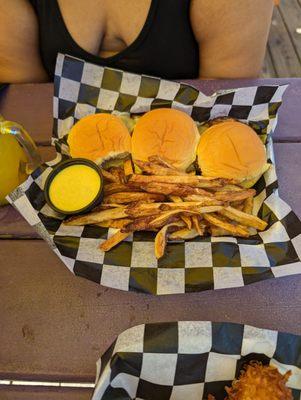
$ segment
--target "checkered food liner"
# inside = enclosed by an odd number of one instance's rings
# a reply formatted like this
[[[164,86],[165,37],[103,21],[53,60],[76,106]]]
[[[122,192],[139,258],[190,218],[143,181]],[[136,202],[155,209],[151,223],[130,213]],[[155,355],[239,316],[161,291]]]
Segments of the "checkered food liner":
[[[265,365],[273,365],[283,374],[290,370],[292,374],[287,384],[292,390],[294,400],[301,400],[301,336],[256,328],[251,326],[229,323],[217,323],[205,321],[181,321],[172,323],[145,324],[133,327],[121,333],[103,356],[97,363],[97,370],[96,387],[92,400],[121,399],[128,400],[135,399],[152,400],[156,399],[165,400],[207,400],[208,394],[214,395],[217,400],[222,400],[226,397],[225,386],[230,386],[234,378],[238,378],[243,366],[254,360],[260,361]]]
[[[219,92],[211,96],[207,96],[189,85],[98,66],[64,55],[58,55],[54,87],[54,121],[53,142],[57,150],[57,157],[54,161],[44,164],[29,177],[27,181],[10,194],[8,199],[47,242],[53,250],[73,273],[109,287],[130,291],[137,291],[155,294],[181,293],[242,286],[266,279],[301,273],[301,223],[288,205],[279,198],[277,177],[275,171],[273,147],[270,133],[274,130],[277,120],[277,114],[286,86],[265,86],[241,88]],[[219,237],[208,237],[168,244],[165,255],[158,261],[154,254],[154,232],[138,232],[105,254],[98,249],[99,245],[116,231],[95,226],[75,227],[62,225],[63,216],[52,211],[45,202],[43,189],[46,178],[54,166],[60,161],[68,157],[67,135],[73,124],[86,115],[99,112],[141,114],[158,107],[172,107],[188,113],[197,123],[204,124],[217,117],[229,116],[247,123],[254,128],[266,145],[270,167],[256,185],[257,194],[255,198],[254,213],[269,223],[267,230],[249,238]]]

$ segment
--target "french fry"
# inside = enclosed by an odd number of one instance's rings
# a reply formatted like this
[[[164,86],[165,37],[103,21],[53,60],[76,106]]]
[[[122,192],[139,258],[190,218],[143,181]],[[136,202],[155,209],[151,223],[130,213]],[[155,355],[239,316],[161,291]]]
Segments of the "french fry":
[[[187,240],[196,238],[199,234],[196,230],[195,228],[189,229],[185,228],[174,232],[169,235],[169,239],[172,240]]]
[[[170,167],[163,166],[155,163],[142,161],[140,160],[135,160],[135,164],[144,172],[151,175],[179,175],[181,176],[186,175],[185,172],[180,171],[174,168]]]
[[[209,197],[200,195],[192,194],[193,195],[188,195],[184,197],[184,201],[187,201],[198,202],[205,206],[209,206],[220,205],[224,204],[219,200],[213,197]]]
[[[150,224],[151,227],[155,228],[160,227],[166,223],[169,222],[170,217],[173,216],[180,214],[182,210],[180,210],[176,209],[178,210],[167,211],[163,212],[153,220]],[[197,211],[191,211],[191,213],[199,214],[198,213]]]
[[[190,187],[186,185],[175,184],[163,183],[153,182],[149,182],[151,183],[138,185],[145,191],[151,193],[161,193],[165,195],[188,196],[186,195],[190,194],[194,193],[194,188]]]
[[[147,184],[153,182],[164,183],[168,183],[183,184],[195,187],[204,188],[220,187],[224,184],[224,179],[207,177],[200,176],[194,175],[196,176],[189,175],[187,174],[183,176],[171,176],[173,175],[168,176],[148,175],[141,175],[135,174],[130,177],[129,182],[133,182],[143,184]]]
[[[104,191],[105,195],[108,195],[121,192],[132,192],[133,189],[129,186],[125,184],[115,183],[104,184]]]
[[[157,229],[151,228],[150,227],[150,223],[154,218],[154,216],[148,216],[144,217],[136,218],[132,220],[127,224],[122,229],[123,232],[132,231],[137,231],[148,230],[152,231]]]
[[[104,251],[104,252],[108,251],[114,247],[129,236],[130,236],[132,232],[121,232],[119,229],[117,232],[99,246],[100,250]]]
[[[155,255],[157,259],[160,259],[164,254],[167,242],[167,235],[168,225],[165,225],[157,234],[155,238]]]
[[[197,211],[199,214],[204,213],[208,213],[220,211],[224,207],[220,206],[202,206],[202,204],[197,202],[183,202],[181,203],[150,203],[140,204],[132,206],[132,205],[128,206],[125,210],[125,212],[129,217],[134,218],[151,215],[159,214],[163,211],[180,210],[183,212]]]
[[[122,184],[126,183],[126,177],[125,179],[124,169],[120,167],[111,167],[110,169],[109,167],[109,172],[115,177],[117,182]]]
[[[241,191],[246,190],[240,186],[232,184],[225,184],[224,186],[217,188],[213,189],[214,191],[219,192],[236,191],[234,192],[239,191],[237,192]]]
[[[127,215],[124,207],[117,207],[119,208],[114,208],[101,211],[93,212],[89,214],[84,215],[74,216],[64,221],[64,224],[70,226],[79,226],[91,224],[95,224],[100,223],[104,221],[123,218],[127,217]]]
[[[191,229],[192,225],[192,221],[190,217],[182,214],[180,217],[187,226],[188,229]],[[175,202],[176,203],[180,203],[184,201],[178,196],[169,196],[171,201]]]
[[[204,214],[204,219],[210,223],[218,227],[226,230],[230,232],[232,235],[237,236],[247,237],[249,236],[249,232],[247,228],[243,226],[231,224],[230,222],[227,222],[221,218],[220,218],[215,214]]]
[[[139,202],[135,204],[130,204],[126,207],[125,211],[126,215],[130,217],[131,218],[136,218],[150,216],[156,215],[160,213],[161,211],[160,207],[162,206],[162,203],[143,203]]]
[[[267,225],[267,223],[259,218],[255,216],[245,213],[234,208],[230,206],[229,206],[219,211],[220,214],[243,225],[250,227],[252,227],[261,231],[266,229]]]
[[[215,198],[222,201],[229,202],[237,201],[241,201],[254,196],[257,192],[253,189],[246,189],[248,190],[232,191],[224,191],[216,192],[215,194]]]
[[[243,211],[244,203],[243,201],[234,201],[236,202],[231,202],[231,206],[236,209],[242,211]],[[228,205],[230,204],[226,204],[224,205]]]
[[[126,177],[127,177],[133,174],[134,173],[131,159],[127,159],[126,161],[125,159],[124,166],[124,173]]]
[[[170,200],[176,203],[181,203],[183,201],[180,196],[171,195],[170,197],[169,195]]]
[[[191,229],[192,227],[192,222],[191,217],[183,215],[180,216],[180,217],[182,220],[186,225],[188,229]]]
[[[132,220],[127,218],[123,218],[121,219],[104,221],[96,224],[94,224],[100,227],[106,228],[110,228],[121,229],[123,228],[132,222]]]
[[[140,192],[121,192],[119,193],[115,193],[105,197],[104,199],[104,203],[126,204],[129,203],[137,201],[144,201],[145,203],[156,202],[164,201],[165,197],[164,195],[159,194],[155,194]]]
[[[159,193],[164,194],[169,196],[173,196],[186,197],[190,195],[196,195],[214,198],[213,194],[203,189],[186,185],[171,183],[167,183],[151,182],[147,184],[139,184],[130,182],[130,187],[131,185],[135,188],[139,188],[147,192],[152,193]]]
[[[92,211],[93,213],[96,212],[105,210],[114,208],[118,208],[122,205],[113,203],[109,204],[105,204],[103,203],[95,207]]]
[[[253,208],[254,198],[252,197],[245,199],[244,205],[242,211],[248,214],[252,214],[253,210]]]
[[[206,226],[200,223],[199,217],[194,215],[194,216],[191,217],[193,225],[195,229],[201,237],[202,236],[204,235]]]
[[[211,236],[217,237],[222,236],[227,236],[232,235],[231,232],[228,231],[224,229],[214,225],[211,225],[210,228],[210,232]]]
[[[167,238],[168,230],[172,227],[177,227],[181,226],[176,223],[172,223],[167,225],[166,225],[160,229],[155,238],[155,255],[157,259],[160,259],[164,254],[167,242]]]
[[[109,182],[119,183],[119,177],[117,177],[108,171],[104,169],[101,169],[102,174],[105,180]]]
[[[165,160],[161,158],[161,157],[157,155],[153,155],[148,158],[149,162],[156,164],[169,169],[173,169],[178,171],[175,167],[170,164]]]

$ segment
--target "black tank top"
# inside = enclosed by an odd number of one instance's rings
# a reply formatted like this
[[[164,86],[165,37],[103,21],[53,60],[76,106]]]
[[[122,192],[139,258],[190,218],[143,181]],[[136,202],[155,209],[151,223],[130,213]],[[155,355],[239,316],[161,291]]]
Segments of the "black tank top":
[[[57,0],[30,0],[38,17],[39,29],[40,52],[43,64],[50,78],[53,79],[57,54],[59,52],[80,58],[98,65],[111,67],[133,72],[157,76],[168,79],[197,78],[199,71],[199,54],[198,45],[194,37],[190,23],[189,11],[190,0],[152,0],[145,24],[135,41],[126,48],[117,54],[107,58],[94,55],[81,48],[73,39],[68,31],[63,19]]]

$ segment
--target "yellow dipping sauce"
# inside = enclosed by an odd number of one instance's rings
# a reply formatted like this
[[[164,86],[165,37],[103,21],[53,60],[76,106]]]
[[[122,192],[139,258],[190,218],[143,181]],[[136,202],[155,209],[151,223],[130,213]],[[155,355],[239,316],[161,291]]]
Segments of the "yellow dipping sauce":
[[[49,196],[50,200],[54,206],[62,211],[70,212],[77,211],[89,205],[96,197],[101,187],[101,180],[99,175],[96,170],[86,165],[70,165],[63,169],[55,176],[50,184],[49,191]]]

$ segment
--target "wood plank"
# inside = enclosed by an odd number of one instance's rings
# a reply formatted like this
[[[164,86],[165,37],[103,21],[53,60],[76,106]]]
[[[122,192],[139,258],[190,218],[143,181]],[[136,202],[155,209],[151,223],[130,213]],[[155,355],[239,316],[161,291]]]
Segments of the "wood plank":
[[[276,166],[279,179],[280,193],[284,200],[287,201],[301,218],[301,177],[297,171],[301,170],[301,160],[300,156],[301,152],[301,143],[296,144],[280,143],[276,143],[275,145]],[[0,238],[40,238],[37,234],[27,223],[19,213],[10,206],[3,207],[0,207]],[[46,153],[50,150],[45,150]]]
[[[262,77],[265,78],[276,78],[278,77],[276,72],[275,67],[272,60],[270,50],[268,45],[267,47],[266,54],[265,56],[264,63],[262,71]]]
[[[44,144],[50,144],[52,128],[52,104],[53,84],[20,84],[18,85],[12,85],[0,95],[0,111],[6,118],[18,121],[26,127],[36,142]],[[254,79],[232,80],[184,80],[205,93],[209,95],[220,89],[226,89],[267,84],[292,84],[285,94],[284,103],[279,114],[279,123],[274,136],[275,140],[301,141],[301,133],[300,129],[301,121],[301,103],[299,100],[301,96],[301,79],[287,78],[283,79]],[[39,109],[39,113],[35,112]]]
[[[119,291],[102,287],[92,282],[73,276],[42,241],[12,241],[0,242],[0,258],[3,266],[0,270],[1,289],[0,294],[1,309],[0,354],[0,379],[6,379],[18,375],[17,379],[56,380],[69,381],[69,379],[92,382],[95,377],[95,364],[98,358],[119,333],[132,326],[147,322],[157,322],[183,320],[207,320],[245,323],[261,327],[301,334],[301,276],[269,280],[242,288],[212,291],[187,295],[153,296]]]
[[[275,8],[273,16],[269,40],[269,47],[270,45],[272,59],[278,76],[281,77],[301,77],[301,65],[295,49],[289,36],[285,25],[279,10],[278,8]]]
[[[299,64],[301,64],[301,37],[300,33],[297,33],[297,28],[301,29],[301,8],[300,3],[296,0],[281,0],[280,6],[279,10],[288,32],[291,39],[299,60]]]
[[[3,400],[62,400],[88,400],[92,397],[93,389],[86,389],[78,388],[74,389],[68,388],[48,388],[42,387],[34,388],[26,386],[12,386],[0,385],[0,398]]]

